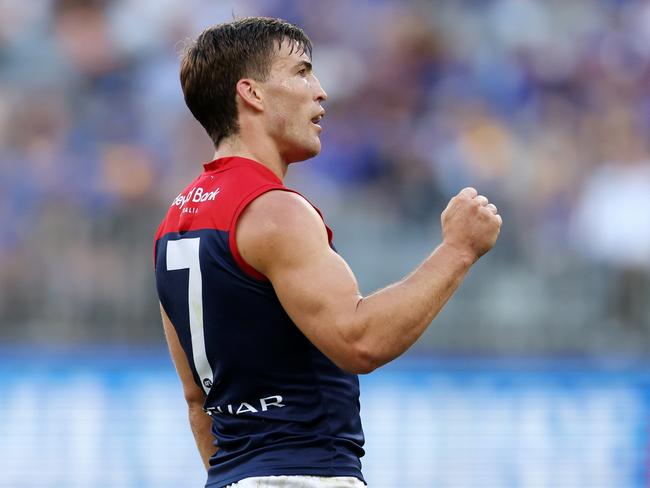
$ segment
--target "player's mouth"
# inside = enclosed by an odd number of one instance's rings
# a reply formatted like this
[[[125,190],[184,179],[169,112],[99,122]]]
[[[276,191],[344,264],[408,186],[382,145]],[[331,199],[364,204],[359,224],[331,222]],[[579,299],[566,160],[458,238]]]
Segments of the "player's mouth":
[[[324,115],[325,113],[325,111],[321,111],[320,113],[311,119],[311,123],[316,126],[319,130],[322,130],[322,128],[319,124],[319,123]]]

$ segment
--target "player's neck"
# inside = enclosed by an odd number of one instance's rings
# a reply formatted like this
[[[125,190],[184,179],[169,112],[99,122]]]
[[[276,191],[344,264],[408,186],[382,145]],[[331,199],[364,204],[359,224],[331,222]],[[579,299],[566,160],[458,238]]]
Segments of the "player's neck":
[[[269,169],[282,181],[287,173],[288,164],[283,161],[278,151],[272,144],[265,144],[263,140],[256,141],[256,144],[247,144],[239,137],[231,137],[221,142],[216,150],[214,158],[232,157],[234,156],[246,158],[254,160],[265,166]]]

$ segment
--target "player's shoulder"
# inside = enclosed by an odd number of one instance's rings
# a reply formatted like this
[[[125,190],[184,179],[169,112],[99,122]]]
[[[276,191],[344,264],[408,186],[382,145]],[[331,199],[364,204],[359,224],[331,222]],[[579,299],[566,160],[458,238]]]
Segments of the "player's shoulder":
[[[317,214],[313,206],[308,202],[306,198],[296,192],[286,188],[278,188],[267,191],[251,202],[250,208],[252,212],[260,213],[272,218],[285,216],[288,218],[298,218]]]
[[[237,242],[244,257],[256,261],[254,256],[265,255],[285,256],[298,253],[300,248],[325,245],[327,241],[327,235],[325,226],[320,216],[314,208],[305,198],[298,194],[287,190],[271,190],[261,195],[252,202],[247,208],[237,224]]]
[[[302,195],[286,189],[274,189],[264,193],[251,202],[242,216],[244,222],[248,219],[260,231],[268,234],[281,233],[287,233],[291,234],[309,229],[314,225],[323,227],[322,220],[315,209]]]

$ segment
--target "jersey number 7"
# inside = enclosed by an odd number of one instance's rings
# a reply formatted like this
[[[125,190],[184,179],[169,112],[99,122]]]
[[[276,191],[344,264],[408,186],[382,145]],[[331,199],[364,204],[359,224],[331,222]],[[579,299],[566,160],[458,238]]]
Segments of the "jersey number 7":
[[[187,239],[171,240],[167,243],[166,261],[168,271],[189,269],[188,297],[190,330],[193,360],[196,372],[199,376],[202,387],[207,395],[213,383],[213,373],[207,357],[204,334],[202,284],[202,279],[199,250],[200,246],[200,238],[185,238]]]

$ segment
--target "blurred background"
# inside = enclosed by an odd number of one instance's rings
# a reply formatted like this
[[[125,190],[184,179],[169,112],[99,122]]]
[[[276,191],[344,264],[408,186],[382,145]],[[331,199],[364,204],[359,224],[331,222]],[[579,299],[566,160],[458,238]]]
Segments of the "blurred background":
[[[440,241],[439,216],[450,197],[464,186],[474,185],[497,205],[505,221],[497,247],[476,265],[457,294],[406,357],[362,380],[362,408],[368,443],[364,469],[371,487],[650,487],[650,210],[650,0],[323,0],[317,3],[295,0],[0,0],[0,389],[0,487],[202,487],[203,472],[186,422],[181,390],[165,348],[153,281],[152,237],[170,202],[212,156],[212,144],[185,106],[177,76],[182,42],[210,25],[246,15],[279,16],[302,26],[314,42],[314,69],[328,94],[321,155],[291,168],[287,184],[305,193],[324,211],[338,249],[355,272],[365,294],[398,279],[419,263]]]

